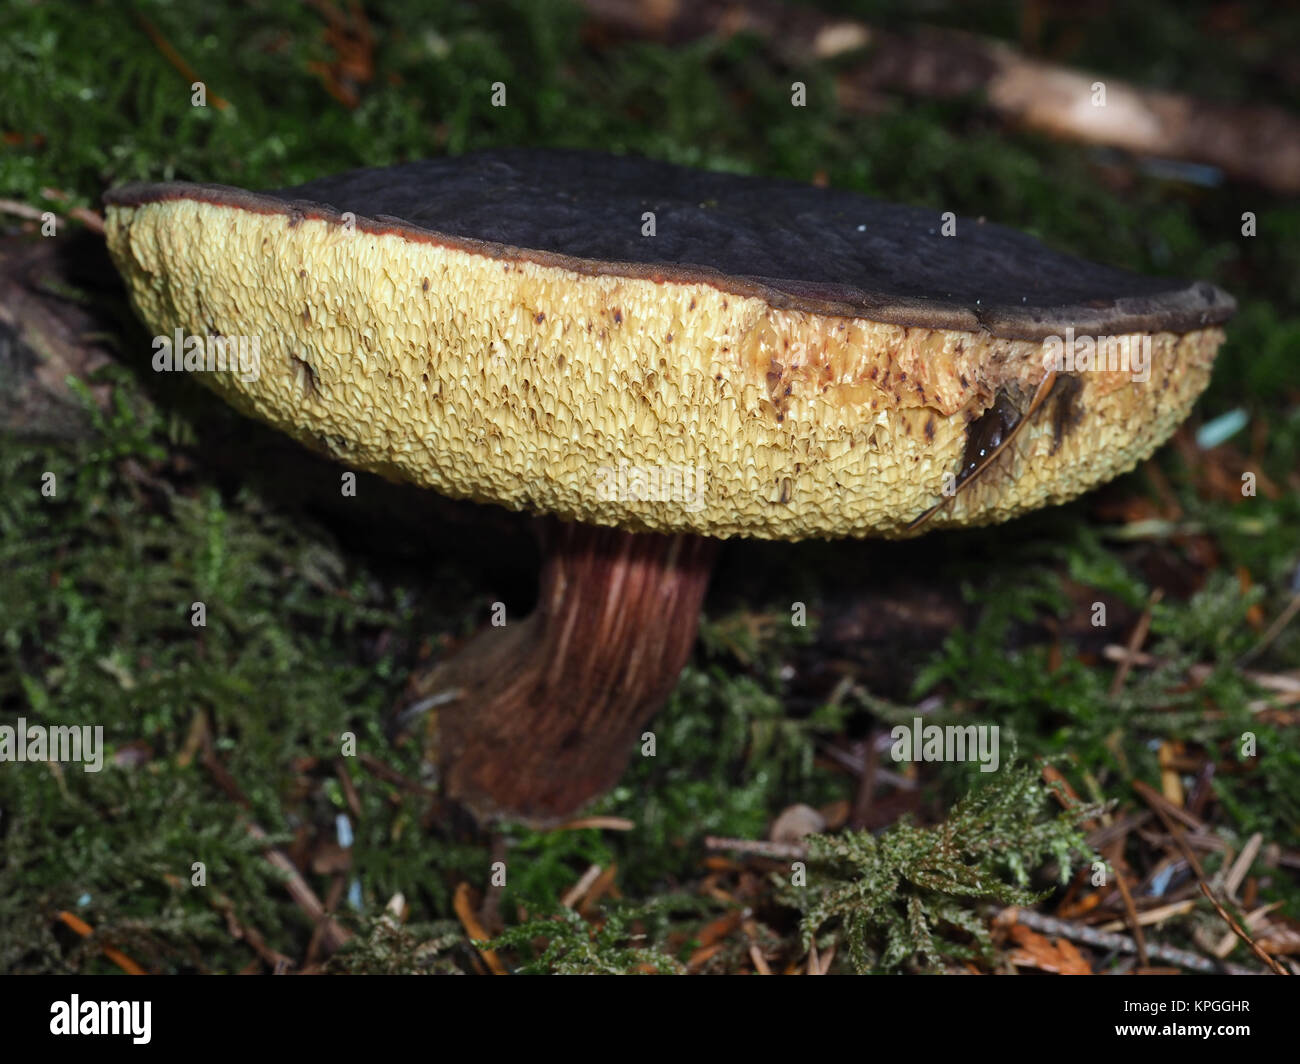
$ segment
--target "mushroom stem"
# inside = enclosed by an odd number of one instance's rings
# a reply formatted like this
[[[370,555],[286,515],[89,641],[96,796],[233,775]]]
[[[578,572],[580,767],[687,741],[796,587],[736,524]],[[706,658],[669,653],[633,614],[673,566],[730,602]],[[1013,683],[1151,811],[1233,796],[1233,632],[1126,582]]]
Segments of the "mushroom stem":
[[[481,820],[506,815],[539,824],[557,823],[614,785],[640,741],[641,730],[668,697],[691,651],[717,542],[694,535],[641,534],[541,518],[539,524],[543,560],[537,607],[525,620],[478,633],[460,652],[417,683],[418,693],[442,703],[430,714],[429,755],[439,766],[445,792]]]

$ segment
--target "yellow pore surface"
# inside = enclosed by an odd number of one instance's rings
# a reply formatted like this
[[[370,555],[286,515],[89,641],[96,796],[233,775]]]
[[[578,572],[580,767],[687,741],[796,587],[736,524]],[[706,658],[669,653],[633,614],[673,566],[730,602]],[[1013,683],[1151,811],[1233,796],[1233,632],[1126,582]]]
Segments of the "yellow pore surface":
[[[464,498],[627,529],[775,538],[904,535],[906,524],[932,505],[961,468],[968,424],[989,408],[1000,388],[1026,398],[1044,376],[1041,344],[968,332],[899,327],[862,319],[783,309],[709,285],[574,271],[330,222],[179,199],[108,210],[108,244],[142,318],[156,333],[257,339],[257,373],[203,373],[204,380],[230,402],[344,463]],[[1148,381],[1125,371],[1079,373],[1072,428],[1058,432],[1050,400],[985,476],[971,483],[926,527],[993,522],[1069,499],[1135,466],[1172,433],[1205,386],[1222,333],[1213,327],[1182,335],[1155,333]]]

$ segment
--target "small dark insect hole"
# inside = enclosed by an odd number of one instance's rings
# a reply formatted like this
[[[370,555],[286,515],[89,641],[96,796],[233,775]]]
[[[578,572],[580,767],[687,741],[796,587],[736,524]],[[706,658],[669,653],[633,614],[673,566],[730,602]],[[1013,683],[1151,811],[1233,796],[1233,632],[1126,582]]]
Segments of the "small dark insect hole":
[[[315,369],[303,358],[294,354],[292,358],[296,365],[297,382],[303,398],[312,398],[317,392],[317,379]]]

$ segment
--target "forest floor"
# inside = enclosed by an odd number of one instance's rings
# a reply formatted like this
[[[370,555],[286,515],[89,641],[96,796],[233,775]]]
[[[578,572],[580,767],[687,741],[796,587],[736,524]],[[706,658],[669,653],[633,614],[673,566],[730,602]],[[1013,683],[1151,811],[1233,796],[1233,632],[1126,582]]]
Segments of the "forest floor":
[[[54,298],[89,322],[104,364],[68,392],[72,427],[0,436],[0,720],[104,726],[106,771],[0,763],[0,971],[995,971],[1264,970],[1266,955],[1300,957],[1300,619],[1300,445],[1300,205],[1261,188],[1011,128],[966,95],[940,101],[888,94],[851,109],[836,94],[848,57],[795,65],[754,34],[665,45],[609,32],[571,2],[331,4],[267,0],[216,15],[202,4],[9,4],[0,16],[0,219],[7,253],[37,236],[45,209],[67,220],[58,237],[89,249]],[[104,189],[130,180],[182,179],[272,188],[355,167],[510,144],[636,152],[678,163],[819,182],[1016,226],[1065,251],[1141,272],[1210,279],[1240,301],[1208,392],[1173,441],[1135,472],[1074,503],[999,527],[897,542],[725,543],[693,657],[654,729],[671,756],[637,759],[619,786],[571,826],[545,832],[507,823],[484,832],[447,813],[413,744],[390,744],[382,727],[414,668],[454,649],[499,601],[526,610],[534,574],[525,520],[363,478],[376,508],[357,518],[321,503],[338,471],[240,419],[191,381],[161,382],[92,229]],[[1264,4],[1162,3],[1068,20],[1049,5],[931,6],[928,21],[1006,40],[1042,58],[1156,88],[1300,112],[1300,17]],[[889,730],[921,713],[936,724],[999,722],[1004,768],[888,762]],[[858,5],[868,23],[903,26],[906,4]],[[799,815],[819,832],[798,842],[772,836]],[[357,735],[361,756],[339,756],[342,733]],[[1257,946],[1235,935],[1201,883]],[[791,602],[807,604],[808,626],[791,626]],[[790,107],[791,82],[807,85],[806,107]],[[191,625],[192,602],[207,603],[206,628]],[[207,107],[191,107],[192,82],[205,83]],[[507,85],[508,106],[492,107],[492,83]]]

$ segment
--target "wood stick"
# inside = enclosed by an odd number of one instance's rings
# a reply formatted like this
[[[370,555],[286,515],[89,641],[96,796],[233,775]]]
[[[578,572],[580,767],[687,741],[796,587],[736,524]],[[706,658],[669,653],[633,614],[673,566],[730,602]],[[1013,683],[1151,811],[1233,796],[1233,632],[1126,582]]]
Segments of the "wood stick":
[[[786,843],[708,836],[704,839],[706,847],[711,850],[733,850],[739,852],[774,858],[802,859],[807,856],[807,846],[795,843]]]
[[[141,966],[121,951],[109,946],[101,946],[101,951],[106,958],[111,961],[129,975],[143,975],[148,974]],[[88,924],[73,914],[65,910],[60,910],[56,915],[59,920],[83,938],[91,936],[94,930]]]
[[[1114,869],[1116,885],[1120,893],[1127,916],[1139,962],[1142,967],[1149,967],[1150,961],[1141,924],[1133,898],[1124,876],[1119,869],[1117,860]]]
[[[1119,953],[1136,954],[1136,943],[1128,936],[1119,934],[1041,914],[1034,911],[1010,907],[999,911],[999,916],[1011,919],[1043,934],[1061,937]],[[1148,945],[1149,956],[1153,959],[1167,962],[1189,970],[1206,973],[1247,974],[1258,974],[1255,970],[1241,966],[1212,960],[1192,952],[1158,943]]]
[[[1145,641],[1151,625],[1154,607],[1162,600],[1164,592],[1162,588],[1156,588],[1152,593],[1126,647],[1126,653],[1120,661],[1109,691],[1109,696],[1113,701],[1121,691],[1134,661],[1134,657],[1140,650]]]
[[[1241,928],[1215,896],[1209,886],[1199,862],[1183,837],[1182,829],[1174,822],[1168,802],[1153,788],[1141,781],[1134,781],[1133,787],[1152,807],[1164,824],[1169,834],[1183,854],[1199,883],[1201,890],[1222,918],[1255,955],[1265,963],[1276,975],[1290,975],[1282,965],[1258,946],[1245,930]]]
[[[1228,104],[1145,88],[1117,79],[1040,61],[1005,43],[961,32],[919,27],[903,32],[888,31],[851,18],[765,0],[656,0],[582,0],[594,23],[608,34],[680,43],[710,36],[725,40],[743,32],[759,37],[783,64],[798,67],[833,59],[852,64],[837,77],[838,102],[846,111],[879,111],[883,94],[894,92],[925,98],[951,99],[979,93],[985,107],[1012,124],[1062,138],[1150,156],[1208,164],[1232,178],[1249,181],[1286,194],[1300,193],[1300,118],[1274,106]],[[1104,85],[1104,106],[1097,103],[1096,84]]]
[[[470,899],[471,887],[466,881],[457,886],[453,900],[453,907],[471,943],[487,941],[491,938],[480,922]],[[495,952],[486,948],[475,945],[473,947],[494,975],[504,975],[509,974],[504,964]]]
[[[561,905],[565,908],[573,908],[587,893],[600,876],[603,870],[599,864],[592,864],[573,886],[565,894],[561,900]]]
[[[260,825],[248,818],[243,819],[244,826],[249,835],[259,843],[267,860],[285,876],[284,884],[291,897],[317,928],[324,924],[320,942],[330,954],[353,937],[351,932],[335,921],[288,857],[270,841],[268,834]],[[204,736],[205,749],[201,761],[220,787],[237,805],[246,810],[250,808],[250,803],[226,768],[217,758],[210,734]]]

